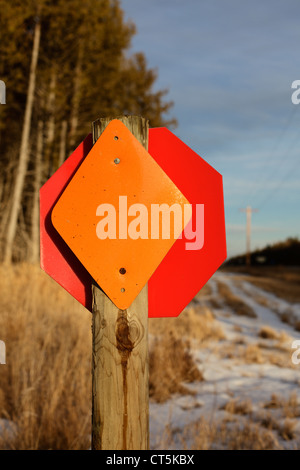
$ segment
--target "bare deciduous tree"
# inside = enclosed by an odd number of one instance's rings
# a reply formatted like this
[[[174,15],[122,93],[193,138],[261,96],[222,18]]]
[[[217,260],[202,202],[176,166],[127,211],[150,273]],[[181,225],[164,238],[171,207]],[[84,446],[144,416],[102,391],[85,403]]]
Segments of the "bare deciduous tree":
[[[31,122],[32,110],[33,106],[36,78],[36,71],[38,59],[41,31],[41,23],[37,17],[35,25],[33,46],[27,98],[25,111],[24,122],[22,132],[20,151],[15,184],[13,190],[11,211],[7,229],[6,240],[4,255],[4,262],[9,263],[12,261],[13,245],[17,229],[18,218],[28,163],[28,150]]]

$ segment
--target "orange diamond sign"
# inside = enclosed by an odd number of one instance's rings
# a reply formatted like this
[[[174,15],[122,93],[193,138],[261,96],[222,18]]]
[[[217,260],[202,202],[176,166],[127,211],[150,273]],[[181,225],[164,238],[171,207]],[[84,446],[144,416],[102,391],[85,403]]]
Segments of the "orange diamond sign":
[[[128,308],[154,272],[190,220],[192,212],[189,202],[162,169],[123,123],[118,120],[113,120],[108,125],[75,174],[52,211],[52,224],[93,278],[119,309]]]

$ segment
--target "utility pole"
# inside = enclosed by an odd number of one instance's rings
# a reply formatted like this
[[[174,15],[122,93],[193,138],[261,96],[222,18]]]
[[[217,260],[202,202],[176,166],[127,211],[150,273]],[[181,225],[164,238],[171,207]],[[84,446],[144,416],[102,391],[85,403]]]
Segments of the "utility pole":
[[[251,264],[251,221],[252,213],[254,212],[258,212],[258,209],[254,209],[250,207],[252,206],[248,206],[245,208],[238,209],[242,212],[246,212],[246,264],[249,265]]]

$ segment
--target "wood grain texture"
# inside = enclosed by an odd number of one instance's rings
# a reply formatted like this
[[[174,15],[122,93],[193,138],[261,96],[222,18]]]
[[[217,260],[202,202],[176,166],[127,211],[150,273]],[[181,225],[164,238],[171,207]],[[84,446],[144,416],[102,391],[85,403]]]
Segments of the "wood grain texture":
[[[92,373],[92,450],[145,450],[149,448],[149,380],[148,357],[148,289],[146,285],[128,309],[124,310],[118,309],[97,285],[93,285],[93,309],[92,322],[93,344]],[[148,122],[143,118],[135,116],[122,116],[116,118],[122,121],[142,144],[147,149],[148,147]],[[94,122],[92,127],[94,144],[112,118],[103,118]]]

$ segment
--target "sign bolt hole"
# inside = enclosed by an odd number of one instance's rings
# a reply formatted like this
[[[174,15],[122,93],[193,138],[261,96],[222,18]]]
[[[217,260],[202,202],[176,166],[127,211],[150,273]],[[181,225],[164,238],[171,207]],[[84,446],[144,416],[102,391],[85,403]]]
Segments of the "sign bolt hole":
[[[121,291],[122,293],[125,292],[125,288],[121,288]]]
[[[117,135],[115,137],[114,135],[114,140],[117,141],[119,139]]]
[[[126,273],[126,269],[122,267],[122,268],[119,269],[120,274],[124,275]]]
[[[119,164],[120,163],[120,159],[119,158],[115,158],[114,161],[115,164]]]

